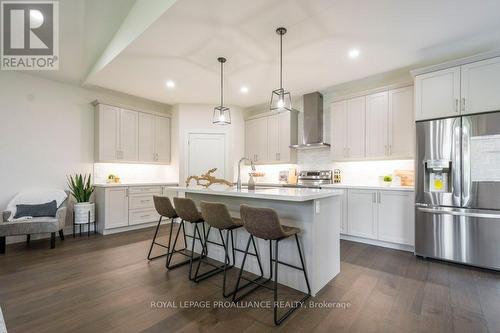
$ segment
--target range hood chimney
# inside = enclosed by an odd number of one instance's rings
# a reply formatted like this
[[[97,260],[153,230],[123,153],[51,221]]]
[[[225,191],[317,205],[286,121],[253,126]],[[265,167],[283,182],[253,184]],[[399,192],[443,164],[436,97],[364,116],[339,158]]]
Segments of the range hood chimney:
[[[290,148],[299,149],[328,148],[330,144],[323,142],[323,96],[318,92],[312,92],[314,93],[305,94],[303,97],[303,143],[296,145],[291,145]]]

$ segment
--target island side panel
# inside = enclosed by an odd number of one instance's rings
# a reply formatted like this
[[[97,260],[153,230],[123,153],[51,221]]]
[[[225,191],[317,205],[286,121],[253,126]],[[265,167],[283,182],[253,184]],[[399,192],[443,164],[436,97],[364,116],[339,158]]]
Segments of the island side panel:
[[[313,232],[314,236],[313,250],[315,259],[314,266],[314,272],[313,294],[317,293],[337,275],[340,273],[340,228],[342,209],[342,204],[340,195],[326,198],[315,200],[314,228]]]
[[[276,210],[283,224],[300,228],[301,232],[299,238],[304,257],[313,295],[315,291],[320,290],[322,286],[316,285],[316,281],[323,281],[315,276],[315,266],[319,259],[314,255],[322,255],[320,251],[315,251],[315,232],[313,224],[316,218],[314,210],[314,200],[296,202],[214,195],[194,193],[186,193],[187,197],[191,198],[199,205],[199,201],[221,202],[226,204],[232,216],[240,217],[240,204],[246,204],[254,207],[271,208]],[[280,283],[303,292],[307,291],[305,280],[302,272],[280,264],[278,278]],[[296,245],[295,239],[291,237],[280,241],[279,248],[279,260],[300,267],[300,261]],[[269,241],[256,240],[265,275],[269,277]],[[248,233],[241,227],[234,232],[236,247],[244,250],[248,239]],[[223,248],[209,244],[209,257],[221,261],[223,260]],[[245,266],[245,270],[258,275],[258,265],[255,257],[248,256]],[[236,267],[241,267],[243,253],[236,252]],[[218,233],[212,232],[209,239],[221,242]],[[334,268],[325,270],[330,272]],[[323,264],[328,265],[329,261]]]

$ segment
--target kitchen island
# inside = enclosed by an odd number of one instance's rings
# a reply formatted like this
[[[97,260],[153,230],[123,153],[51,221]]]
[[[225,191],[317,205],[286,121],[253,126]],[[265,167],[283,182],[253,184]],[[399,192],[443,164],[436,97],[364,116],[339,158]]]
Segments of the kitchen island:
[[[276,210],[283,224],[300,228],[302,231],[299,236],[306,264],[306,268],[311,286],[311,292],[313,296],[340,272],[340,244],[341,196],[344,190],[334,189],[277,188],[258,189],[254,190],[226,188],[203,189],[205,188],[170,187],[169,190],[182,193],[187,197],[192,199],[198,204],[202,201],[225,203],[233,217],[239,217],[240,204],[246,204],[254,207],[271,208]],[[280,268],[279,283],[304,292],[308,291],[302,272],[283,265]],[[300,267],[300,261],[294,239],[290,238],[280,241],[279,260],[295,265]],[[269,247],[268,242],[259,239],[257,243],[258,250],[263,264],[265,275],[269,276]],[[235,238],[235,248],[244,249],[249,236],[244,228],[238,228],[234,234]],[[222,262],[224,257],[224,250],[220,247],[209,244],[208,256]],[[245,265],[245,270],[258,275],[258,268],[257,261],[250,256]],[[236,258],[236,266],[240,267],[243,255],[237,251]],[[210,240],[221,242],[218,233],[212,232],[210,236]],[[202,248],[198,246],[195,251],[200,253]],[[187,227],[187,232],[191,233],[192,229]]]

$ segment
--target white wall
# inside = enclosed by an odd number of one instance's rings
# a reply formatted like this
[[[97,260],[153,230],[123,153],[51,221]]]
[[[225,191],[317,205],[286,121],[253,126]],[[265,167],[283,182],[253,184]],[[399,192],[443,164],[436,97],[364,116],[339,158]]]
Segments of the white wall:
[[[66,174],[92,172],[93,163],[94,121],[94,114],[91,102],[96,99],[142,109],[160,112],[169,112],[170,106],[114,92],[85,89],[74,85],[57,82],[21,73],[1,71],[0,76],[0,187],[0,209],[4,208],[10,199],[18,192],[24,189],[45,187],[58,188],[66,188]]]
[[[215,105],[189,104],[181,104],[174,106],[173,111],[172,124],[173,122],[172,152],[173,164],[177,162],[179,169],[179,182],[182,183],[188,177],[186,167],[186,157],[188,133],[193,132],[226,133],[229,152],[227,168],[230,172],[228,180],[236,179],[236,174],[237,162],[244,154],[244,112],[241,108],[230,106],[232,125],[216,125],[212,124],[213,109]]]

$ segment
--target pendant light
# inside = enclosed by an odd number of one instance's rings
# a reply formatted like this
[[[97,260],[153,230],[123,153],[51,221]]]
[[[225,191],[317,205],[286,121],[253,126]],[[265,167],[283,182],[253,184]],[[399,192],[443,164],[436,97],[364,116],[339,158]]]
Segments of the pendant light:
[[[217,59],[220,64],[221,68],[221,100],[220,105],[214,108],[213,119],[213,124],[224,125],[232,124],[231,123],[230,109],[227,107],[223,106],[224,101],[223,98],[223,65],[226,61],[226,58],[222,57],[217,58]]]
[[[280,89],[273,90],[271,99],[270,108],[271,111],[278,111],[283,110],[292,111],[292,107],[291,98],[290,92],[286,91],[283,87],[283,66],[282,62],[283,58],[282,53],[282,48],[283,36],[287,31],[285,27],[280,27],[275,31],[280,37]]]

